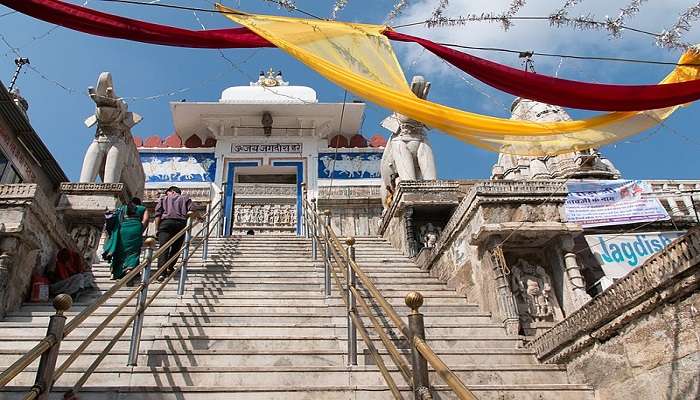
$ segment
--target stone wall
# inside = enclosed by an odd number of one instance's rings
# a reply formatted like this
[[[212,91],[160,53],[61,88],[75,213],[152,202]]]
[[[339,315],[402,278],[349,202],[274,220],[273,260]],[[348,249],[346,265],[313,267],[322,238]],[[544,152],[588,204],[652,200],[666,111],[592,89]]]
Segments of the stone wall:
[[[14,184],[12,185],[0,185],[0,254],[2,258],[2,266],[0,273],[0,315],[17,308],[26,296],[33,273],[43,273],[45,268],[52,265],[56,252],[63,247],[75,249],[75,246],[62,221],[56,217],[55,211],[36,184]]]
[[[674,242],[664,252],[657,254],[571,315],[531,342],[528,346],[536,351],[537,357],[543,362],[560,364],[565,363],[573,380],[589,383],[595,387],[599,400],[630,400],[653,399],[675,400],[700,398],[700,271],[700,229],[694,228],[685,236]]]
[[[381,218],[382,207],[379,195],[379,186],[338,186],[336,187],[321,187],[318,194],[317,205],[319,212],[326,210],[331,210],[331,225],[338,236],[372,236],[377,235]]]
[[[509,334],[534,334],[549,327],[586,301],[585,286],[581,284],[579,267],[574,256],[565,264],[566,257],[571,251],[572,238],[581,233],[581,228],[574,224],[564,223],[563,206],[566,195],[565,181],[542,181],[534,182],[512,181],[473,181],[466,185],[457,185],[445,181],[441,190],[409,185],[399,188],[396,199],[384,217],[383,234],[393,245],[409,255],[412,218],[408,218],[411,211],[428,213],[431,206],[440,208],[463,195],[446,224],[442,225],[442,233],[434,246],[422,248],[414,258],[418,264],[462,294],[470,301],[480,304],[485,311],[491,312],[496,320],[504,323]],[[526,273],[537,275],[538,287],[543,291],[541,300],[547,304],[539,312],[533,313],[533,301],[521,287]]]

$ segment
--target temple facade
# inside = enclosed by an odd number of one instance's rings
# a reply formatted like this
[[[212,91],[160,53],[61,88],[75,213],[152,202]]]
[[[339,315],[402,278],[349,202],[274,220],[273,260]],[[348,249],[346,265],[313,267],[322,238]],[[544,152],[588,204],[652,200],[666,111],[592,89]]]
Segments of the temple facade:
[[[0,84],[0,318],[0,327],[14,343],[31,328],[27,346],[5,351],[6,366],[44,335],[45,324],[27,326],[26,317],[43,316],[46,299],[31,299],[29,292],[38,280],[56,270],[58,250],[69,249],[83,256],[101,292],[114,288],[108,265],[99,257],[106,212],[139,195],[150,208],[169,186],[176,185],[194,200],[197,208],[224,215],[208,243],[197,234],[186,244],[192,263],[180,262],[180,282],[165,282],[153,314],[167,319],[146,319],[151,344],[134,353],[148,364],[114,375],[124,364],[124,353],[109,354],[86,398],[128,389],[133,395],[185,393],[182,399],[200,398],[202,387],[211,387],[209,377],[217,376],[216,393],[255,392],[261,398],[279,398],[289,388],[267,385],[290,377],[284,366],[294,367],[294,393],[319,393],[307,398],[328,398],[329,389],[343,393],[333,398],[390,398],[375,392],[383,383],[373,365],[347,369],[338,329],[348,315],[336,289],[330,289],[331,245],[323,252],[304,229],[303,201],[309,200],[320,211],[329,210],[331,227],[338,237],[358,236],[334,247],[357,246],[357,263],[401,313],[407,313],[405,294],[416,289],[425,292],[429,340],[446,344],[439,350],[468,385],[482,385],[483,398],[582,399],[697,398],[698,389],[697,309],[700,305],[699,180],[625,180],[614,164],[595,148],[542,158],[499,153],[489,179],[440,180],[436,172],[426,126],[397,113],[382,121],[391,137],[363,135],[365,103],[354,101],[320,103],[314,88],[290,85],[280,72],[269,71],[247,85],[226,88],[216,102],[170,102],[174,131],[170,136],[133,137],[131,130],[141,119],[116,93],[110,73],[102,73],[95,88],[88,89],[96,109],[84,123],[95,131],[78,182],[70,182],[30,124],[26,101]],[[510,118],[538,122],[570,120],[563,108],[516,98]],[[575,211],[599,192],[614,200],[597,210]],[[26,372],[2,393],[18,394],[34,381]],[[414,95],[425,99],[431,83],[417,76],[410,83]],[[269,331],[279,327],[272,338],[291,348],[271,352]],[[308,343],[310,329],[329,347],[319,350]],[[472,364],[484,363],[488,375],[476,381]],[[66,349],[77,347],[85,336],[70,335]],[[104,302],[113,308],[124,299],[122,292]],[[124,158],[108,158],[112,148],[123,150]],[[589,224],[578,212],[590,217],[608,221]],[[248,371],[246,363],[263,356]],[[88,308],[95,296],[79,304]]]
[[[361,134],[365,104],[360,102],[320,103],[313,88],[291,85],[283,80],[282,73],[261,73],[259,80],[248,85],[226,88],[216,102],[174,102],[170,104],[175,133],[164,139],[158,137],[136,138],[146,178],[146,200],[152,203],[165,188],[176,184],[200,204],[224,203],[224,234],[300,232],[301,194],[318,200],[318,208],[334,210],[333,225],[345,234],[367,235],[376,233],[381,210],[379,196],[381,155],[386,141],[379,134],[369,139]]]

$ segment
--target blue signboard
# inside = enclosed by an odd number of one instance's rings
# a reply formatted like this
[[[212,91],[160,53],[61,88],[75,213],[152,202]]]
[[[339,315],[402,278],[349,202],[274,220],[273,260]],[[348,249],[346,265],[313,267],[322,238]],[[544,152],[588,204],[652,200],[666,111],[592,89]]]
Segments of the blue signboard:
[[[140,155],[147,183],[160,182],[213,182],[215,178],[216,168],[216,159],[213,153],[141,153]]]
[[[336,153],[319,153],[318,168],[318,177],[321,179],[357,179],[380,178],[380,169],[382,154],[378,152],[368,153],[355,153],[340,152]]]

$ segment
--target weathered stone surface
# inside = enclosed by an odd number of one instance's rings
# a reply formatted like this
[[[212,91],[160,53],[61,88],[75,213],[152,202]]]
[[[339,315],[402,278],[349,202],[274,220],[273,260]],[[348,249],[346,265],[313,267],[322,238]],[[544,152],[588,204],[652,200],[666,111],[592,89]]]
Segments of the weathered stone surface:
[[[54,209],[50,207],[48,201],[36,184],[14,184],[12,185],[0,185],[0,255],[5,256],[3,260],[6,267],[4,282],[5,286],[0,288],[0,314],[16,309],[25,297],[33,273],[43,273],[46,268],[52,266],[53,260],[58,249],[65,247],[74,249],[74,244],[62,222],[57,218]]]
[[[649,399],[677,400],[696,399],[700,396],[700,292],[695,292],[692,296],[675,303],[667,304],[651,313],[640,318],[609,340],[597,344],[571,361],[568,365],[569,374],[574,381],[591,383],[597,389],[598,399],[632,400]]]

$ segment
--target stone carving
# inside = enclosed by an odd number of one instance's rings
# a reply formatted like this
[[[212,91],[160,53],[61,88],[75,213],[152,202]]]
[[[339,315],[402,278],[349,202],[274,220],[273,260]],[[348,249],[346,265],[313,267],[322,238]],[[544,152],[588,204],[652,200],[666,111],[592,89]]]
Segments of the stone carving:
[[[293,228],[297,225],[296,205],[292,204],[277,204],[273,205],[269,204],[241,204],[234,207],[234,227],[260,227],[265,228],[286,227]]]
[[[564,362],[595,342],[608,338],[642,315],[647,315],[653,309],[661,304],[675,301],[684,294],[696,290],[700,284],[699,276],[700,268],[700,229],[694,228],[663,251],[651,257],[642,265],[620,279],[612,286],[529,343],[528,347],[535,351],[538,359],[551,363]]]
[[[536,157],[522,156],[500,153],[497,162],[493,167],[491,179],[520,180],[580,178],[619,179],[620,173],[609,160],[605,158],[595,149],[581,151],[553,156]],[[518,98],[513,102],[511,119],[541,122],[552,122],[571,121],[570,117],[563,108],[526,99]]]
[[[257,197],[282,197],[289,198],[296,197],[297,193],[297,186],[292,184],[261,184],[255,183],[251,184],[245,183],[237,183],[234,189],[237,197],[243,196],[248,197],[254,196]]]
[[[101,231],[101,227],[97,227],[90,225],[77,225],[71,230],[70,234],[76,245],[78,251],[86,261],[87,265],[92,265],[96,252],[100,238]]]
[[[426,137],[426,126],[401,114],[394,114],[383,121],[382,125],[391,131],[392,135],[385,148],[381,161],[382,193],[382,198],[386,199],[400,181],[427,180],[437,180],[436,171],[432,149]],[[411,86],[412,91],[421,99],[426,99],[430,88],[430,83],[421,76],[415,76],[412,81]]]
[[[210,188],[181,188],[182,193],[194,201],[199,202],[209,202],[211,198],[212,193]],[[165,189],[149,188],[144,191],[144,195],[142,200],[146,202],[157,202],[160,197],[163,196]]]
[[[431,223],[427,223],[427,224],[420,227],[419,231],[420,237],[419,239],[422,244],[424,248],[434,248],[442,231],[442,229],[436,226]]]
[[[348,199],[367,198],[377,198],[380,196],[379,187],[375,186],[337,186],[329,187],[325,186],[319,188],[319,192],[318,197],[323,199],[332,198]]]
[[[519,259],[512,269],[511,286],[517,301],[520,317],[527,322],[534,321],[549,321],[553,320],[554,312],[551,299],[552,295],[552,286],[551,279],[542,266],[534,265],[523,259]]]
[[[80,176],[80,182],[95,182],[98,175],[102,178],[103,183],[125,183],[129,195],[141,196],[143,191],[145,178],[138,151],[133,141],[130,130],[135,125],[141,121],[142,117],[137,114],[128,111],[128,106],[122,99],[118,98],[114,90],[111,74],[104,71],[99,77],[96,88],[88,88],[89,95],[96,104],[96,110],[94,115],[86,119],[85,123],[88,128],[97,125],[95,138],[86,152]]]

